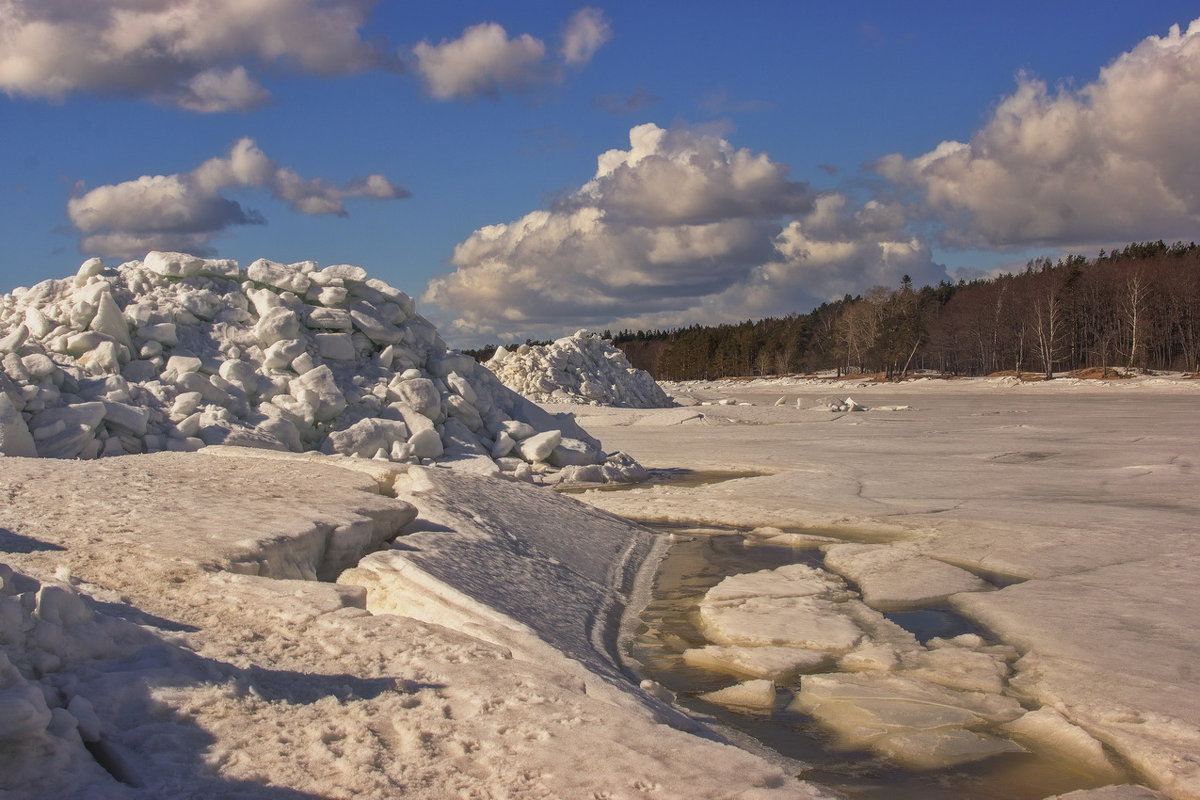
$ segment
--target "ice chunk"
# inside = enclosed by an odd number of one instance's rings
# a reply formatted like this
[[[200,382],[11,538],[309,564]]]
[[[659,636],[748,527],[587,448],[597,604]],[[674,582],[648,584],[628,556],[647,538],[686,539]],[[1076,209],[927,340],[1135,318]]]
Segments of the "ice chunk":
[[[36,457],[38,453],[32,436],[24,419],[11,400],[7,393],[0,391],[0,453],[6,456],[29,457]]]
[[[552,454],[562,438],[562,431],[552,430],[542,432],[521,440],[516,444],[516,451],[526,460],[530,462],[543,462]]]
[[[314,336],[322,358],[341,360],[351,360],[355,358],[355,351],[351,335],[347,333],[319,333]]]
[[[754,709],[769,710],[776,704],[776,691],[775,684],[770,680],[758,679],[741,683],[711,692],[700,694],[699,698],[708,702],[723,705]]]
[[[1040,753],[1070,764],[1073,768],[1091,773],[1104,780],[1115,782],[1125,777],[1106,755],[1101,744],[1080,728],[1072,724],[1052,708],[1046,707],[1029,713],[1000,727],[1002,732]]]
[[[790,647],[774,646],[746,647],[709,645],[704,647],[685,650],[682,654],[683,662],[691,666],[734,675],[768,679],[778,682],[786,681],[798,674],[819,672],[833,663],[834,655],[829,652]]]
[[[872,673],[816,675],[805,677],[791,707],[795,710],[809,714],[837,734],[839,746],[853,749],[868,748],[904,766],[917,769],[928,769],[982,759],[998,753],[1021,751],[1018,746],[999,738],[977,733],[973,730],[1013,720],[1025,712],[1014,699],[999,695],[957,691],[892,674]]]
[[[887,610],[898,610],[935,604],[958,592],[972,592],[992,589],[991,585],[965,570],[897,546],[858,544],[836,544],[824,548],[826,555],[825,566],[858,584],[865,602],[872,607]]]
[[[707,638],[718,644],[745,645],[780,645],[836,652],[845,652],[855,647],[864,636],[863,631],[837,608],[837,604],[817,597],[754,597],[746,599],[702,602],[700,609],[701,626]]]

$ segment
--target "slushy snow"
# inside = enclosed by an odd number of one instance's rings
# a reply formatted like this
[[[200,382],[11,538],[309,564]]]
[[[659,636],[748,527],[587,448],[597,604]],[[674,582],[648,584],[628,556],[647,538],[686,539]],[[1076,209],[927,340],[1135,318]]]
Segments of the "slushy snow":
[[[622,352],[600,336],[581,329],[572,336],[562,338],[548,345],[520,345],[511,351],[501,346],[485,365],[510,389],[536,402],[602,405],[636,408],[659,408],[674,405],[649,373],[632,367]]]
[[[547,483],[568,480],[603,482],[638,480],[643,474],[634,461],[619,455],[607,459],[598,442],[566,416],[553,417],[507,389],[468,356],[447,349],[433,326],[415,311],[412,298],[352,265],[281,264],[261,259],[243,269],[235,262],[157,251],[113,269],[92,258],[70,279],[45,281],[0,297],[0,455],[83,458],[194,449],[219,444],[298,452],[307,450],[405,463],[433,463]]]

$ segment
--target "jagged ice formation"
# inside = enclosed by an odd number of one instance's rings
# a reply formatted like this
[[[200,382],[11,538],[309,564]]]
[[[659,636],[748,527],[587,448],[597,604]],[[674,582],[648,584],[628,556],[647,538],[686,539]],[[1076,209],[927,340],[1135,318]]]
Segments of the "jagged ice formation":
[[[208,445],[225,444],[450,466],[546,483],[563,481],[611,482],[643,479],[644,470],[623,453],[610,456],[567,415],[551,415],[508,389],[470,357],[447,349],[432,324],[415,312],[412,298],[352,265],[319,268],[311,260],[288,265],[261,259],[242,269],[236,262],[156,251],[139,260],[108,269],[99,258],[86,261],[73,278],[45,281],[0,297],[0,455],[86,458],[149,452],[195,450]]]
[[[674,404],[649,373],[632,367],[622,352],[600,336],[580,330],[572,336],[562,338],[549,345],[521,345],[511,352],[501,346],[485,365],[494,372],[503,384],[534,402],[549,403],[571,403],[638,408],[654,408],[669,407]]]

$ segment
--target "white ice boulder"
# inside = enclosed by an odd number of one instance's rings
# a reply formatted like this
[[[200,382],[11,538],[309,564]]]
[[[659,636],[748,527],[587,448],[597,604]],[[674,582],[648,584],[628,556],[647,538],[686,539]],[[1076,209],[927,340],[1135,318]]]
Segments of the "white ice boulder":
[[[34,457],[38,455],[34,440],[24,419],[6,392],[0,390],[0,453],[6,456],[27,457]]]
[[[542,432],[521,440],[516,444],[516,451],[527,461],[534,463],[545,461],[554,451],[562,439],[562,431],[553,430]]]

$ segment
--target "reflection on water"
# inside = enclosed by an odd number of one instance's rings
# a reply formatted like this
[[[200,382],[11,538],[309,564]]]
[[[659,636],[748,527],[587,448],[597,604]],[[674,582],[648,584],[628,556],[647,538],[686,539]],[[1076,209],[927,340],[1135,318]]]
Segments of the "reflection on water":
[[[678,695],[679,703],[700,717],[751,736],[781,754],[810,766],[796,776],[819,783],[857,800],[1040,800],[1047,796],[1101,785],[1105,782],[1073,770],[1070,765],[1032,753],[1003,754],[981,762],[930,772],[913,772],[890,766],[867,753],[830,750],[830,736],[805,715],[785,710],[783,699],[772,713],[743,713],[702,701],[695,696],[736,683],[733,677],[682,663],[681,651],[710,644],[698,629],[698,604],[705,592],[727,576],[799,563],[822,566],[820,551],[764,546],[745,547],[739,534],[694,535],[679,536],[660,566],[654,583],[652,599],[641,616],[641,628],[629,641],[626,654],[641,676],[655,680]],[[923,642],[934,637],[981,632],[946,606],[886,615],[911,631]]]

